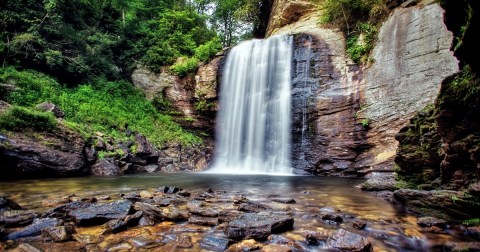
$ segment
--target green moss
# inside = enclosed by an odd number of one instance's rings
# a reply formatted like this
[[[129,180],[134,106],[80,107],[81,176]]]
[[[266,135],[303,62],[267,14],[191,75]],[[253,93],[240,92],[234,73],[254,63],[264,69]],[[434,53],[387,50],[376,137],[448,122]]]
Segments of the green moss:
[[[475,226],[480,225],[480,218],[473,218],[475,219],[470,219],[463,221],[463,225],[471,226]]]
[[[192,58],[188,58],[180,59],[174,64],[170,67],[170,70],[175,74],[182,78],[185,77],[190,74],[194,74],[198,68],[198,65],[199,61],[197,58],[193,57]]]
[[[0,114],[0,129],[15,131],[23,131],[27,129],[38,131],[51,131],[56,128],[57,123],[55,118],[52,113],[48,112],[42,112],[24,107],[18,106],[13,106],[6,111]]]
[[[212,110],[214,107],[215,109],[216,103],[214,102],[209,102],[209,101],[205,99],[201,99],[195,103],[195,110],[196,110],[200,112],[204,112]]]

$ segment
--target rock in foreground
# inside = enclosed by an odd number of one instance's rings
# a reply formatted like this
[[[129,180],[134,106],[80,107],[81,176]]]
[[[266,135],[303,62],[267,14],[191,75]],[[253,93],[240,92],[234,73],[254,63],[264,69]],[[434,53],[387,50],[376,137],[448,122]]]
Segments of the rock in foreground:
[[[327,248],[338,249],[344,251],[371,251],[371,244],[368,239],[360,235],[347,231],[343,229],[339,229],[330,236],[327,241]]]
[[[130,210],[132,202],[125,200],[120,200],[115,202],[104,204],[99,203],[90,205],[90,206],[73,211],[69,214],[71,215],[79,225],[89,225],[100,224],[113,219],[122,219],[126,217]]]
[[[274,215],[270,213],[246,213],[231,221],[225,231],[225,234],[230,238],[236,240],[246,239],[250,238],[257,239],[265,239],[272,233],[276,233],[292,229],[293,228],[294,220],[292,217],[285,215]]]

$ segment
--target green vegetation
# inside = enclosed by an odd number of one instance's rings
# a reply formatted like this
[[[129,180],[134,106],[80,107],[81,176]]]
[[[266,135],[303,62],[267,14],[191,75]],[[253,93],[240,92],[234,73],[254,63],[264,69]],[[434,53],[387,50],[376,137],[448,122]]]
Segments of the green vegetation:
[[[188,74],[195,73],[198,67],[198,63],[199,63],[198,59],[194,57],[190,58],[180,58],[175,64],[171,66],[170,70],[177,75],[181,77],[186,77]]]
[[[56,120],[52,113],[41,112],[31,109],[25,107],[17,106],[13,106],[6,111],[0,114],[0,129],[3,129],[13,131],[23,131],[27,129],[39,131],[50,131],[56,128]]]
[[[453,80],[449,83],[449,89],[454,93],[456,97],[463,97],[460,99],[464,102],[467,102],[472,99],[476,99],[480,93],[480,80],[473,74],[469,65],[465,65],[459,74],[457,74]]]
[[[99,132],[118,139],[123,137],[122,131],[129,129],[144,134],[155,146],[159,147],[166,142],[180,142],[186,144],[200,143],[200,139],[185,131],[172,121],[170,117],[159,113],[153,104],[145,99],[141,92],[125,81],[112,82],[103,80],[99,80],[90,85],[82,85],[72,89],[62,87],[54,80],[40,73],[32,71],[18,71],[12,68],[0,69],[0,81],[10,83],[22,88],[12,92],[7,97],[7,101],[12,104],[30,107],[44,101],[50,101],[60,106],[65,113],[65,125],[75,129],[87,137]],[[55,121],[51,115],[34,111],[30,109],[14,107],[13,111],[2,114],[3,127],[9,129],[26,127],[38,130],[44,130],[49,129],[51,120]],[[33,99],[29,96],[36,92],[44,95],[37,99]],[[8,119],[11,124],[6,124]],[[18,120],[11,119],[18,118]]]
[[[472,226],[480,225],[480,218],[473,218],[475,219],[470,219],[463,221],[463,225]]]
[[[320,23],[336,27],[345,32],[347,40],[347,52],[354,62],[359,63],[366,63],[371,50],[372,50],[377,34],[377,30],[376,26],[381,22],[386,15],[388,11],[383,0],[325,0],[319,5],[323,12]]]
[[[368,128],[369,126],[369,120],[367,119],[362,119],[361,123],[364,128]]]

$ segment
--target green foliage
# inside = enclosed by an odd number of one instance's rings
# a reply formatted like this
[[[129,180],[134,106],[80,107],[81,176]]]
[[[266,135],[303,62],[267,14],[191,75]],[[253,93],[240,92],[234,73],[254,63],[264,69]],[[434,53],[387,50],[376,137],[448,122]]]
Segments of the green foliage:
[[[205,44],[201,45],[195,49],[195,57],[200,61],[207,62],[216,55],[216,53],[220,51],[222,48],[222,46],[219,39],[218,38],[214,38],[214,39],[210,41]]]
[[[195,73],[198,68],[198,64],[199,62],[197,58],[193,57],[191,58],[183,59],[181,58],[173,65],[170,68],[171,71],[177,75],[181,77],[185,77],[189,74],[191,74]]]
[[[361,123],[364,128],[368,128],[369,126],[369,120],[367,119],[362,119]]]
[[[353,34],[348,37],[346,45],[347,49],[347,53],[350,57],[355,63],[363,63],[367,62],[368,57],[370,53],[374,46],[375,38],[376,40],[377,31],[376,27],[369,23],[358,23],[357,26],[357,31],[361,34]]]
[[[15,131],[24,131],[25,129],[29,129],[37,131],[50,131],[56,128],[56,120],[52,113],[48,112],[42,112],[31,109],[25,107],[17,106],[13,106],[4,112],[0,114],[0,129]]]
[[[463,67],[460,73],[456,75],[454,79],[449,83],[449,88],[455,93],[458,98],[464,102],[466,102],[471,99],[478,97],[480,89],[480,82],[475,76],[472,72],[470,66],[467,65]]]
[[[463,221],[463,225],[472,226],[480,225],[480,218],[473,218],[475,219],[470,219]]]
[[[153,104],[144,98],[143,94],[126,81],[111,82],[100,79],[89,85],[81,85],[75,89],[63,88],[54,80],[42,74],[32,71],[17,71],[12,68],[0,69],[0,80],[14,80],[22,89],[10,93],[7,97],[14,97],[8,101],[16,105],[32,106],[45,101],[50,101],[58,105],[65,113],[65,125],[78,131],[87,138],[98,131],[118,139],[125,135],[120,132],[127,128],[133,131],[137,131],[145,135],[150,142],[159,147],[166,142],[178,142],[188,145],[200,142],[199,138],[185,131],[178,125],[174,123],[170,117],[159,113]],[[49,122],[42,119],[42,112],[28,113],[23,110],[15,109],[16,114],[7,113],[3,125],[10,120],[19,127],[33,128],[37,129],[48,128]],[[35,126],[32,119],[30,124],[28,118],[34,118],[40,123],[40,127]],[[41,95],[31,98],[37,91]],[[20,122],[10,118],[21,118]],[[7,125],[6,127],[13,128]]]
[[[200,112],[204,112],[209,111],[215,107],[215,103],[213,102],[209,102],[209,101],[205,99],[201,99],[195,103],[195,110]]]

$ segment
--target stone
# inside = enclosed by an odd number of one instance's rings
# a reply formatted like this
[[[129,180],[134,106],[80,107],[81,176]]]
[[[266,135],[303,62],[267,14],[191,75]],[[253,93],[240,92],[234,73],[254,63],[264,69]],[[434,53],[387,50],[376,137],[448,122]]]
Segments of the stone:
[[[66,216],[72,211],[91,206],[90,202],[79,201],[76,201],[55,207],[46,211],[41,217],[62,218]]]
[[[139,195],[141,198],[145,198],[148,199],[153,198],[153,194],[152,193],[145,190],[142,190]]]
[[[177,248],[189,248],[193,247],[192,240],[190,236],[189,235],[181,234],[183,235],[179,235],[176,237],[175,244]]]
[[[284,236],[280,235],[276,235],[272,234],[273,235],[269,235],[267,238],[269,244],[287,244],[291,243],[291,240]]]
[[[147,157],[148,156],[155,156],[156,154],[155,150],[152,145],[146,138],[145,136],[139,133],[138,133],[136,134],[135,135],[135,141],[137,148],[136,155],[139,156]],[[156,162],[158,160],[158,156],[157,158]]]
[[[395,179],[395,173],[391,172],[372,172],[369,179],[365,182],[360,185],[360,189],[367,191],[393,191],[397,189],[396,186],[397,181]]]
[[[291,198],[272,198],[271,200],[275,202],[286,204],[292,204],[296,203],[295,199]]]
[[[356,221],[352,222],[352,226],[356,229],[361,230],[365,229],[366,225],[367,227],[367,222],[360,220],[354,220]]]
[[[455,252],[476,251],[480,251],[480,242],[448,242],[444,244],[443,251],[451,252]]]
[[[343,222],[343,217],[338,214],[326,214],[322,216],[322,220],[326,220],[333,221],[339,223]]]
[[[116,176],[121,175],[121,172],[119,167],[105,159],[99,159],[95,165],[91,166],[91,173],[92,175],[101,176]]]
[[[94,164],[97,159],[97,151],[91,146],[85,146],[84,150],[85,154],[85,156],[89,164]]]
[[[276,233],[288,230],[293,228],[294,220],[292,217],[285,215],[277,215],[270,213],[245,213],[234,219],[229,223],[224,233],[231,239],[238,240],[251,238],[256,239],[265,239],[272,233]]]
[[[480,226],[475,226],[473,227],[467,227],[466,232],[467,235],[475,238],[480,239]]]
[[[200,244],[200,246],[206,249],[216,251],[223,251],[227,249],[230,242],[228,239],[214,236],[207,236],[203,238]]]
[[[268,206],[264,204],[256,202],[250,202],[246,203],[241,203],[238,208],[239,211],[250,212],[262,212],[266,210],[270,210],[272,209]]]
[[[30,244],[26,243],[22,243],[14,250],[17,252],[41,252],[43,251]]]
[[[54,198],[50,198],[43,200],[42,201],[42,206],[51,207],[59,205],[68,203],[70,202],[70,198],[68,197],[56,197]]]
[[[7,198],[2,196],[1,198],[0,196],[0,212],[6,211],[9,210],[21,210],[22,208],[15,202]]]
[[[142,216],[138,222],[138,225],[143,226],[151,226],[155,225],[155,223],[154,219],[150,216]]]
[[[143,211],[138,211],[131,215],[127,215],[124,220],[127,226],[135,226],[139,221],[141,217],[142,219],[143,213]]]
[[[191,224],[195,224],[205,226],[215,226],[219,224],[218,219],[218,218],[207,217],[193,216],[189,218],[188,221]]]
[[[132,202],[127,200],[120,200],[115,202],[109,203],[96,203],[91,205],[87,207],[72,211],[69,214],[75,221],[78,225],[92,225],[101,224],[114,219],[121,219],[125,218],[128,214],[132,205]]]
[[[162,192],[168,194],[174,194],[182,190],[181,189],[181,188],[165,186],[163,186],[156,189],[157,192]]]
[[[273,244],[269,244],[264,246],[263,246],[261,250],[259,251],[264,252],[291,252],[292,250],[292,248],[291,247],[287,245]]]
[[[433,217],[422,217],[417,220],[417,224],[420,226],[425,227],[430,227],[434,226],[442,228],[445,228],[446,226],[446,221]]]
[[[174,221],[187,220],[190,218],[190,214],[188,211],[174,207],[162,208],[161,209],[148,203],[136,202],[133,206],[134,209],[138,211],[143,211],[144,215],[149,217],[154,220],[172,220]]]
[[[9,234],[4,238],[7,240],[14,240],[22,238],[36,236],[41,234],[41,230],[48,227],[53,227],[61,225],[61,221],[57,219],[53,218],[46,218],[44,219],[35,219],[32,224],[29,225],[25,227],[20,230],[13,232]]]
[[[159,165],[153,164],[149,165],[148,165],[144,167],[145,171],[150,172],[148,173],[158,172],[159,170]]]
[[[259,243],[253,239],[249,239],[247,240],[243,240],[230,246],[227,250],[227,252],[239,252],[252,251],[260,249],[263,246],[261,245],[263,244]]]
[[[319,242],[324,242],[328,239],[329,235],[327,232],[311,231],[306,231],[305,234],[305,241],[310,245],[318,245],[321,243]]]
[[[43,102],[43,103],[36,105],[35,108],[43,112],[52,112],[55,117],[59,118],[63,118],[65,115],[65,113],[56,105],[50,102]]]
[[[368,239],[360,235],[347,231],[343,229],[339,229],[332,234],[328,239],[326,245],[329,248],[350,251],[371,251],[371,244]]]
[[[83,152],[85,141],[80,134],[59,124],[54,132],[38,132],[38,138],[43,139],[40,141],[32,138],[27,134],[20,132],[13,132],[8,135],[8,146],[4,144],[0,143],[0,160],[2,160],[2,169],[0,169],[0,177],[13,179],[18,178],[24,179],[31,178],[70,176],[86,175],[85,167],[86,163]]]
[[[148,100],[153,101],[157,97],[163,97],[163,91],[166,87],[174,85],[175,81],[175,77],[166,71],[162,69],[162,71],[158,74],[153,73],[144,66],[139,65],[133,72],[131,77],[134,85],[138,88],[143,91],[145,95]]]
[[[73,227],[69,226],[60,226],[56,227],[47,227],[41,230],[42,235],[45,239],[50,240],[54,242],[60,242],[67,241],[72,239]]]
[[[127,226],[125,222],[121,220],[115,219],[109,221],[103,225],[104,230],[102,231],[102,235],[114,234],[125,230],[127,229]]]
[[[36,213],[30,210],[6,210],[1,212],[0,213],[0,225],[9,226],[23,226],[30,223],[37,217]]]

